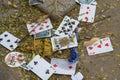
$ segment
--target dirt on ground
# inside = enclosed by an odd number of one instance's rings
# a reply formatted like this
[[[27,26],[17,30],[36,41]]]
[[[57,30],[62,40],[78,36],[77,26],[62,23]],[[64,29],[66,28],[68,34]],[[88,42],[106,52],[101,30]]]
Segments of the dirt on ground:
[[[78,48],[79,52],[79,61],[77,67],[76,72],[81,72],[84,76],[84,80],[120,80],[120,39],[120,24],[120,1],[118,0],[97,0],[98,3],[97,8],[95,21],[93,24],[80,22],[79,26],[83,28],[81,32],[79,32],[79,44]],[[0,33],[2,33],[5,31],[7,31],[13,34],[19,38],[20,38],[24,37],[27,33],[26,22],[30,21],[34,21],[38,19],[38,16],[43,16],[44,14],[43,12],[39,11],[39,9],[33,6],[29,6],[27,0],[9,0],[10,1],[15,4],[14,5],[14,6],[7,3],[8,0],[4,0],[0,0]],[[33,72],[26,71],[21,68],[11,68],[6,65],[4,61],[5,56],[11,51],[6,50],[4,47],[0,46],[0,80],[42,80],[37,76],[32,73]],[[100,54],[92,56],[88,56],[86,49],[83,45],[84,41],[87,41],[94,37],[100,37],[98,38],[110,37],[114,50],[114,51],[102,54]],[[70,54],[66,51],[68,50],[64,50],[62,54],[56,53],[46,57],[41,53],[45,53],[42,46],[40,50],[34,50],[32,45],[33,41],[33,37],[32,36],[28,36],[15,51],[16,51],[24,53],[27,62],[28,62],[35,56],[33,55],[39,54],[49,61],[51,57],[62,58],[63,58],[67,59],[67,55],[69,58]],[[60,75],[54,75],[49,79],[52,80],[71,80],[70,76]],[[69,13],[67,14],[75,19],[77,19],[77,18],[79,11],[80,5],[77,5],[76,8]],[[55,29],[56,29],[62,20],[62,18],[60,18],[55,21],[52,20],[52,23]],[[46,44],[45,39],[41,39],[41,45]],[[46,40],[49,42],[49,39]]]

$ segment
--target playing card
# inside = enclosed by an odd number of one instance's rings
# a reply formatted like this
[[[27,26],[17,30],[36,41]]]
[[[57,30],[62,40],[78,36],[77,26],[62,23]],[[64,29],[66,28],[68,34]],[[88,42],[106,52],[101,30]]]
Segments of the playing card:
[[[19,52],[12,52],[8,54],[7,54],[5,58],[5,60],[6,64],[10,67],[18,67],[25,63],[23,54]]]
[[[90,4],[94,1],[96,0],[75,0],[77,3],[82,4]]]
[[[70,35],[72,36],[67,35],[61,36],[52,37],[51,39],[52,47],[53,51],[65,49],[69,48],[76,47],[78,46],[77,39],[75,34]]]
[[[82,80],[83,79],[83,75],[79,72],[76,74],[71,76],[72,80]]]
[[[81,4],[79,15],[78,20],[80,21],[93,23],[94,21],[96,9],[96,6],[94,5]]]
[[[30,70],[38,76],[43,80],[48,80],[50,77],[54,72],[54,67],[41,57],[38,55],[33,58],[33,59],[27,66]]]
[[[51,30],[45,30],[47,31],[40,32],[34,35],[34,37],[35,39],[40,38],[51,37]]]
[[[68,62],[68,60],[62,59],[52,58],[51,60],[51,64],[54,66],[55,70],[56,71],[53,73],[58,74],[73,75],[75,73],[76,67],[77,62],[73,63]]]
[[[5,33],[4,31],[4,33],[0,35],[0,44],[11,51],[15,49],[18,45],[18,44],[20,41],[21,40],[17,38],[11,34],[6,31]]]
[[[96,7],[97,3],[95,0],[94,0],[89,4],[91,5],[95,5]]]
[[[31,36],[32,35],[36,34],[40,32],[41,32],[52,29],[53,27],[49,18],[45,19],[42,23],[33,23],[29,24],[28,22],[27,26],[28,30]],[[32,32],[31,33],[31,31],[32,31]]]
[[[55,32],[56,35],[63,35],[61,36],[66,35],[73,33],[73,32],[79,23],[78,21],[71,18],[67,16],[66,15],[60,25]]]
[[[29,5],[38,5],[36,4],[44,3],[44,0],[29,0]]]
[[[104,38],[99,40],[93,44],[88,46],[87,45],[87,49],[88,55],[93,55],[107,52],[113,51],[113,48],[111,43],[110,38],[106,37],[108,38]]]

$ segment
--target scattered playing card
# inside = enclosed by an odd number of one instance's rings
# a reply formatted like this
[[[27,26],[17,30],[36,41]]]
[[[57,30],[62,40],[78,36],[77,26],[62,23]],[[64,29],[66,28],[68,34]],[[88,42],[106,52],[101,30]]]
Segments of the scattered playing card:
[[[95,5],[91,5],[81,4],[79,15],[78,20],[80,21],[93,23],[94,21],[96,9],[96,6]]]
[[[79,72],[75,75],[73,75],[71,76],[72,80],[82,80],[83,79],[83,75]]]
[[[34,35],[34,37],[35,39],[40,38],[52,37],[51,36],[51,30],[45,30],[47,31],[40,32]]]
[[[59,74],[72,75],[75,73],[76,67],[76,66],[78,62],[72,63],[68,62],[68,60],[62,59],[52,58],[51,60],[51,64],[54,66],[55,70],[55,74]]]
[[[25,61],[24,62],[24,57],[22,53],[16,52],[12,52],[8,54],[7,54],[5,58],[5,60],[6,64],[10,67],[18,67],[22,65]]]
[[[69,48],[76,47],[78,46],[77,39],[75,34],[70,35],[72,36],[64,35],[65,36],[60,36],[52,37],[51,39],[52,47],[53,51],[65,49]]]
[[[4,33],[0,35],[0,44],[11,51],[15,49],[18,45],[18,44],[20,41],[21,40],[17,38],[11,34],[6,31],[5,33],[4,31]]]
[[[42,3],[44,3],[44,0],[29,0],[29,5],[34,5]]]
[[[61,36],[66,35],[73,33],[73,32],[79,23],[79,21],[69,18],[71,17],[65,16],[62,22],[58,28],[55,32],[56,35],[63,35]]]
[[[103,53],[109,52],[114,50],[113,49],[110,39],[111,38],[106,37],[108,38],[104,38],[99,40],[93,44],[88,46],[87,45],[87,49],[88,55],[93,55]]]
[[[90,4],[94,1],[96,0],[75,0],[77,3],[82,4]]]
[[[53,27],[49,18],[45,19],[42,23],[35,23],[27,24],[28,32],[29,30],[30,35],[33,35],[38,33],[41,32],[52,29]],[[32,32],[31,33],[31,31],[32,31]]]
[[[38,76],[43,80],[48,80],[52,74],[53,74],[55,70],[54,71],[54,67],[41,57],[38,55],[36,56],[35,56],[31,62],[27,65],[28,68]]]

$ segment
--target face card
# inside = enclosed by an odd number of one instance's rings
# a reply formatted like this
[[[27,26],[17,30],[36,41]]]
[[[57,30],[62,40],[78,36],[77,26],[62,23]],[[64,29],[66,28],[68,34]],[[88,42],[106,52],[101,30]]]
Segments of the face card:
[[[73,33],[73,32],[79,23],[78,21],[70,18],[71,17],[65,16],[62,22],[55,32],[56,35],[63,35],[61,36],[66,35]]]
[[[80,21],[93,23],[94,21],[96,9],[96,6],[94,5],[90,5],[82,4],[80,8],[80,10],[78,20]]]
[[[34,35],[34,37],[35,39],[40,38],[52,37],[51,36],[51,30],[45,30],[47,31],[40,32]]]
[[[55,70],[55,74],[59,74],[72,75],[75,73],[76,67],[77,62],[73,63],[69,63],[68,60],[62,59],[52,58],[51,60],[51,64],[54,66]]]
[[[49,18],[45,19],[42,23],[35,23],[27,24],[28,32],[29,30],[30,35],[33,35],[38,33],[41,32],[52,29],[53,27]],[[32,32],[31,33],[31,31],[32,31]]]
[[[67,35],[61,36],[57,37],[59,36],[53,37],[51,39],[52,47],[53,51],[65,49],[69,48],[76,47],[78,46],[77,39],[75,34],[70,35],[72,36]]]
[[[103,53],[109,52],[114,50],[113,49],[110,39],[111,38],[106,37],[108,38],[104,38],[99,40],[93,44],[88,46],[87,45],[87,49],[88,55],[93,55]]]
[[[83,75],[79,72],[76,74],[71,76],[72,80],[82,80],[83,79]]]
[[[33,58],[33,59],[27,66],[30,70],[38,76],[43,80],[48,80],[50,77],[54,72],[54,67],[41,57],[38,55]]]
[[[19,42],[20,42],[20,39],[17,38],[11,34],[6,31],[5,33],[4,31],[4,33],[0,35],[0,44],[11,51],[12,51],[17,47]]]

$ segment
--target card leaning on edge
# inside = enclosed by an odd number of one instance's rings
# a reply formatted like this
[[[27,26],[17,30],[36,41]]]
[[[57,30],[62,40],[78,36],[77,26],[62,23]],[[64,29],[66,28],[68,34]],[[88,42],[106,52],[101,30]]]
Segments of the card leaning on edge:
[[[55,70],[56,71],[53,73],[58,74],[73,75],[74,74],[76,70],[76,66],[78,62],[71,63],[67,61],[69,60],[62,59],[52,58],[51,60],[51,64],[54,66]]]
[[[92,55],[104,53],[108,52],[113,51],[113,48],[109,37],[105,38],[99,40],[93,44],[88,46],[87,45],[87,49],[88,55]]]
[[[54,72],[55,71],[53,66],[50,64],[44,59],[38,55],[36,55],[33,59],[27,66],[30,70],[38,76],[43,80],[48,80]]]

